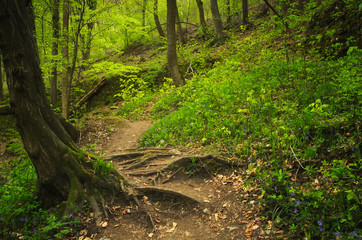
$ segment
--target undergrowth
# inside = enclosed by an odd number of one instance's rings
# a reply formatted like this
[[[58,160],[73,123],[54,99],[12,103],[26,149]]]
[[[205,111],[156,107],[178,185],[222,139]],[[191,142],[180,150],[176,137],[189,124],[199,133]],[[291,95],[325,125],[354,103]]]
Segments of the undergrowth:
[[[9,160],[1,163],[2,176],[0,186],[0,239],[48,239],[52,238],[61,239],[70,232],[70,229],[76,229],[79,221],[72,216],[66,216],[59,218],[40,207],[40,203],[36,198],[35,194],[37,179],[36,172],[27,154],[24,149],[18,134],[10,129],[3,133],[3,136],[12,139],[6,149],[6,153],[10,156]]]
[[[289,63],[286,59],[286,51],[283,47],[278,49],[262,47],[276,36],[266,34],[260,35],[255,34],[227,44],[220,62],[215,62],[212,70],[196,75],[184,87],[168,89],[150,110],[151,116],[156,122],[141,139],[141,145],[145,147],[163,145],[186,145],[190,147],[199,147],[206,146],[228,156],[232,156],[246,162],[251,166],[260,161],[254,180],[263,196],[259,203],[265,208],[265,215],[273,221],[274,226],[284,229],[292,236],[304,235],[308,239],[329,239],[339,237],[354,238],[361,235],[359,227],[361,223],[361,140],[360,124],[361,114],[361,50],[351,46],[346,57],[333,60],[310,55],[302,51],[289,52]]]

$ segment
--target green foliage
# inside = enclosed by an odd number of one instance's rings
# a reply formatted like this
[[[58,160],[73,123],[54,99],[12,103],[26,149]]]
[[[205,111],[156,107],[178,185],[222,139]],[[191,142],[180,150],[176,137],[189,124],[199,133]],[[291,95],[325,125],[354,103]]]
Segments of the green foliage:
[[[141,139],[141,146],[176,145],[203,146],[253,162],[257,159],[263,159],[264,165],[259,170],[259,178],[264,180],[262,190],[266,197],[262,200],[268,210],[267,216],[274,220],[277,226],[287,226],[295,236],[301,234],[311,238],[319,238],[330,239],[339,234],[346,236],[360,234],[358,227],[361,223],[360,194],[358,187],[361,182],[359,175],[361,163],[360,140],[361,99],[360,82],[361,77],[360,66],[362,50],[351,47],[346,57],[333,60],[321,60],[317,55],[313,57],[293,54],[293,62],[285,62],[285,49],[273,49],[257,48],[273,39],[273,35],[263,34],[226,44],[221,64],[216,62],[213,69],[188,80],[187,85],[179,88],[170,88],[163,92],[160,99],[154,104],[150,111],[156,122]],[[303,166],[303,170],[292,173],[291,169]],[[296,177],[302,178],[303,185],[294,182]],[[252,57],[257,51],[258,58]]]
[[[133,120],[138,120],[145,119],[147,116],[147,109],[151,101],[152,102],[154,98],[154,96],[149,94],[147,95],[142,96],[137,96],[133,98],[126,101],[116,114],[117,115],[122,117],[123,118],[127,118]]]
[[[111,162],[109,163],[105,161],[106,160],[100,158],[96,158],[96,160],[93,165],[93,168],[96,174],[99,174],[103,176],[108,176],[114,169],[114,164]]]
[[[68,216],[62,219],[58,219],[53,215],[42,209],[34,194],[36,186],[37,178],[36,172],[21,143],[18,137],[6,148],[7,152],[15,157],[15,158],[6,163],[2,163],[1,169],[7,170],[4,174],[5,178],[1,178],[0,191],[0,237],[3,239],[16,239],[20,238],[27,239],[46,239],[53,238],[62,239],[69,231],[70,227],[76,227],[78,221]]]

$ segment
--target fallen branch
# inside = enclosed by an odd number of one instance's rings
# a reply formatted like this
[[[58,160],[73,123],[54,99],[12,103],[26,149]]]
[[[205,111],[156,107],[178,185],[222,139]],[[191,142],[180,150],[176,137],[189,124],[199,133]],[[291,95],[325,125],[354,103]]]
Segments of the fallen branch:
[[[101,81],[89,92],[80,100],[77,102],[71,112],[72,115],[80,106],[81,106],[86,102],[88,101],[96,95],[107,83],[107,78],[103,77],[102,77]]]

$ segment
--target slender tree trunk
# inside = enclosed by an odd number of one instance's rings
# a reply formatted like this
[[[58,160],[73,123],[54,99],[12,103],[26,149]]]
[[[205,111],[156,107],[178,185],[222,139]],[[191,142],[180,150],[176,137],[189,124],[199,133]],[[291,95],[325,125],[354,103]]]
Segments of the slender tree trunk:
[[[142,26],[145,27],[146,25],[146,12],[147,4],[147,0],[143,0],[142,7]]]
[[[184,43],[183,31],[182,29],[181,22],[178,9],[177,4],[176,2],[176,19],[177,33],[179,44],[181,47]]]
[[[232,16],[231,11],[231,5],[230,0],[226,0],[226,4],[227,18],[227,25],[226,23],[227,28],[231,28],[232,27],[231,16]]]
[[[102,190],[109,190],[116,184],[110,184],[103,178],[96,175],[91,172],[93,160],[87,161],[74,145],[59,117],[52,111],[46,97],[34,39],[31,29],[31,23],[24,0],[0,0],[0,49],[3,54],[9,89],[11,109],[14,114],[17,126],[25,148],[35,167],[38,177],[38,195],[44,208],[53,207],[63,201],[67,203],[65,213],[73,212],[86,200],[91,203],[94,209],[98,209],[96,201],[101,201]]]
[[[78,22],[78,25],[75,34],[74,38],[73,57],[71,67],[69,72],[68,93],[68,114],[69,116],[70,106],[70,98],[71,88],[76,67],[77,58],[78,58],[79,38],[83,22],[83,20],[85,9],[85,1],[81,1],[81,10]]]
[[[223,25],[222,22],[221,17],[219,12],[217,0],[210,0],[210,6],[213,17],[214,24],[216,33],[216,39],[215,39],[217,43],[218,44],[224,41]]]
[[[92,32],[95,24],[94,22],[90,22],[88,23],[87,24],[87,34],[84,43],[84,50],[82,55],[82,59],[84,60],[88,60],[90,56],[91,50],[92,36]],[[95,11],[97,8],[97,2],[96,0],[92,0],[88,2],[89,8],[90,10]]]
[[[161,37],[165,37],[165,35],[159,20],[158,11],[158,0],[154,0],[154,5],[153,12],[155,24],[157,29],[160,36]]]
[[[246,25],[248,24],[248,0],[242,0],[243,17],[243,24]]]
[[[0,54],[0,106],[1,104],[1,103],[4,99],[4,95],[3,84],[3,80],[2,76],[3,78],[2,63],[2,57]]]
[[[178,64],[176,46],[176,35],[175,26],[177,10],[176,0],[167,0],[167,52],[168,66],[175,85],[178,86],[185,84],[185,80],[182,77],[180,73]]]
[[[69,65],[69,0],[64,0],[63,5],[63,28],[62,26],[63,34],[63,46],[62,53],[64,64],[64,68],[62,74],[62,114],[65,119],[68,119],[69,115],[70,92],[69,79],[69,74],[70,70]]]
[[[208,31],[206,22],[205,17],[204,11],[203,4],[202,0],[196,0],[198,8],[199,14],[199,16],[201,27],[205,37],[208,35]]]
[[[50,81],[50,95],[51,103],[55,108],[57,105],[57,70],[58,60],[56,59],[58,55],[59,32],[60,29],[59,24],[59,18],[60,20],[59,13],[59,9],[60,1],[58,0],[53,0],[52,5],[53,9],[52,10],[53,15],[52,16],[53,39],[52,50],[53,61],[52,59],[53,64],[51,76]]]

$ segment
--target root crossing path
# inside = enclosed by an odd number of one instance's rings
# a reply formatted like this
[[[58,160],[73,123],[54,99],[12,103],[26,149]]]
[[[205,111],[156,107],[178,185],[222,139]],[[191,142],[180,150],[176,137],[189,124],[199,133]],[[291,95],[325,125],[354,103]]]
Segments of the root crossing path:
[[[136,204],[129,206],[118,205],[114,203],[109,209],[112,214],[110,218],[104,220],[101,224],[85,232],[90,239],[110,240],[127,239],[243,239],[269,238],[269,232],[260,229],[254,202],[258,196],[242,190],[243,181],[239,172],[244,170],[244,166],[229,162],[218,156],[197,153],[193,151],[159,147],[140,149],[134,148],[125,150],[125,146],[119,145],[119,137],[132,136],[132,144],[135,136],[126,126],[138,123],[127,122],[127,125],[120,127],[118,132],[112,134],[104,146],[111,146],[112,149],[103,149],[109,154],[105,159],[112,162],[117,170],[127,179],[134,188],[138,200],[146,211],[141,211]],[[123,143],[129,144],[129,140],[122,140]],[[148,125],[143,122],[142,125]]]

